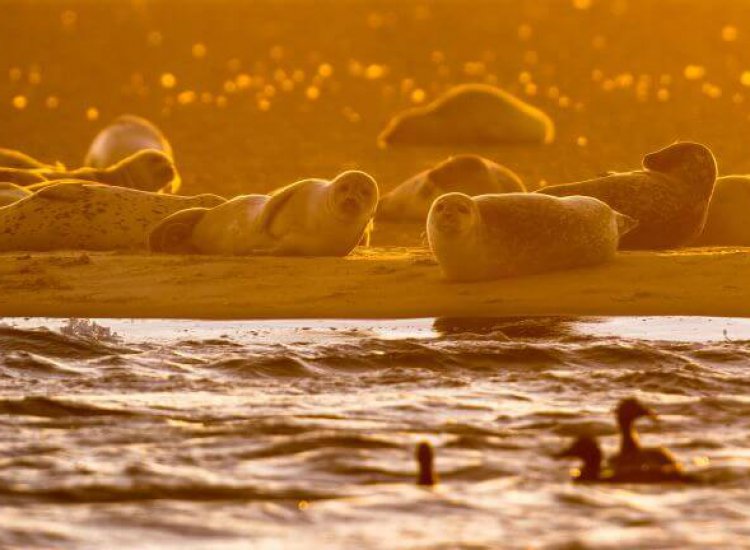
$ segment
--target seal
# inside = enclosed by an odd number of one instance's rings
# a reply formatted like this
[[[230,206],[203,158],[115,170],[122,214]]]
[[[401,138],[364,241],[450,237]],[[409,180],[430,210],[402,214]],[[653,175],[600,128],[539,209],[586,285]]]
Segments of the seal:
[[[706,223],[702,233],[693,244],[700,246],[750,246],[750,222],[747,217],[750,210],[750,176],[733,175],[718,178],[709,205]]]
[[[84,160],[83,166],[104,170],[141,151],[148,150],[160,151],[174,162],[173,148],[161,130],[152,122],[144,118],[133,115],[122,115],[105,127],[95,136],[90,145]],[[177,193],[182,182],[175,171],[175,179],[169,182],[162,191],[166,192]]]
[[[539,273],[547,271],[600,264],[611,260],[615,255],[620,237],[633,228],[636,222],[630,218],[615,211],[603,202],[591,197],[572,197],[560,198],[528,193],[513,193],[501,195],[483,195],[473,198],[461,193],[450,193],[440,197],[432,204],[427,221],[427,233],[429,245],[447,279],[455,281],[475,281]]]
[[[0,251],[24,250],[29,251],[45,251],[63,249],[100,250],[145,249],[150,228],[164,218],[175,212],[192,207],[211,207],[223,203],[224,199],[215,195],[202,195],[186,197],[159,194],[130,189],[74,180],[68,180],[48,186],[10,205],[0,208]]]
[[[47,181],[45,177],[30,170],[14,168],[6,168],[0,167],[0,182],[11,183],[21,186],[25,186],[40,183]]]
[[[157,192],[170,185],[178,175],[176,169],[170,158],[163,153],[153,150],[142,150],[105,169],[87,168],[86,167],[70,171],[50,170],[44,169],[32,171],[33,173],[44,178],[50,182],[72,179],[100,183],[145,191]],[[36,191],[49,183],[42,182],[29,186]]]
[[[638,220],[639,226],[623,238],[620,244],[622,249],[663,249],[680,247],[690,243],[702,232],[718,171],[715,158],[711,150],[701,144],[689,142],[678,142],[645,156],[642,163],[643,169],[624,173],[615,173],[587,181],[544,187],[536,192],[560,197],[575,195],[583,195],[595,197],[609,204],[615,210]]]
[[[2,182],[0,185],[0,207],[13,203],[32,194],[32,192],[23,187],[13,183]]]
[[[331,181],[312,179],[299,181],[267,195],[242,195],[212,209],[189,209],[166,218],[154,228],[149,237],[149,247],[153,252],[229,255],[326,256],[345,256],[351,252],[367,232],[377,204],[378,190],[376,182],[365,172],[349,171],[341,174]]]
[[[433,201],[440,195],[452,192],[461,192],[471,196],[486,194],[517,192],[525,192],[526,188],[519,177],[510,170],[492,161],[476,155],[458,155],[443,161],[431,169],[422,172],[407,180],[380,198],[376,217],[378,221],[415,222],[424,223]]]
[[[427,105],[409,109],[393,117],[379,136],[378,142],[381,147],[399,145],[482,145],[502,143],[523,143],[546,144],[554,142],[555,130],[551,118],[540,110],[499,88],[480,84],[466,84],[452,88],[442,96]]]
[[[42,162],[20,151],[4,148],[0,148],[0,167],[7,168],[13,168],[23,170],[45,169],[49,170],[60,169],[66,169],[63,165],[59,164],[53,165]]]

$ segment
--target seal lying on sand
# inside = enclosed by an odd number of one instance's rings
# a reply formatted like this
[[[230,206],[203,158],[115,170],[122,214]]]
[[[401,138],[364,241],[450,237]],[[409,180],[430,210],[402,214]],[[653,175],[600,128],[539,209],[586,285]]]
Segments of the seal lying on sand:
[[[345,256],[358,244],[370,225],[378,201],[378,188],[374,180],[364,172],[348,171],[329,181],[312,179],[296,182],[269,195],[253,195],[239,196],[213,209],[191,209],[174,214],[157,225],[151,233],[149,240],[151,250],[156,252],[231,255],[289,255],[312,256]]]
[[[13,168],[23,170],[45,169],[49,170],[60,169],[65,169],[62,164],[52,165],[44,163],[26,154],[16,150],[0,148],[0,167],[7,168]]]
[[[452,192],[461,192],[471,196],[497,193],[522,192],[527,191],[519,177],[508,169],[487,159],[474,155],[458,155],[442,162],[433,168],[417,174],[386,194],[380,199],[376,216],[378,220],[406,222],[425,222],[430,207],[438,196]]]
[[[152,150],[144,150],[136,153],[105,169],[85,168],[69,171],[50,170],[44,169],[34,171],[34,173],[52,182],[59,180],[76,179],[146,191],[158,191],[171,183],[178,176],[175,168],[170,158],[163,153]],[[40,183],[29,187],[33,189],[38,189],[48,184]]]
[[[537,273],[553,270],[598,264],[611,260],[615,255],[620,237],[633,228],[637,222],[615,211],[604,203],[591,197],[577,197],[559,198],[527,193],[515,193],[500,195],[484,195],[473,198],[461,193],[450,193],[440,197],[432,204],[427,221],[427,232],[430,247],[447,279],[459,281],[472,281]]]
[[[707,220],[702,233],[693,244],[701,246],[750,246],[750,176],[743,176],[733,175],[719,178],[716,183],[712,197],[709,204]]]
[[[89,148],[84,161],[84,166],[104,170],[141,151],[148,150],[160,151],[174,162],[172,146],[158,127],[146,119],[132,115],[123,115],[101,130],[94,138]],[[164,188],[165,192],[177,193],[180,186],[180,180],[178,176]]]
[[[600,199],[616,210],[638,220],[639,226],[621,240],[621,249],[661,249],[679,247],[687,244],[698,236],[703,229],[710,200],[717,174],[717,166],[713,153],[706,147],[698,143],[680,142],[643,157],[643,170],[613,174],[591,180],[542,188],[537,193],[558,196],[585,195]]]
[[[404,144],[419,145],[440,145],[518,143],[551,143],[554,139],[554,123],[545,113],[499,88],[478,84],[468,84],[455,87],[430,104],[410,109],[394,116],[377,139],[381,146]]]
[[[22,186],[30,185],[47,181],[46,178],[41,175],[29,170],[13,168],[4,168],[0,167],[0,182],[11,183]]]
[[[27,197],[0,209],[0,251],[20,250],[31,251],[44,251],[62,249],[103,250],[134,249],[145,247],[149,229],[162,219],[177,211],[192,207],[213,207],[225,201],[216,195],[202,195],[191,197],[182,197],[145,192],[136,190],[73,180],[50,185]]]

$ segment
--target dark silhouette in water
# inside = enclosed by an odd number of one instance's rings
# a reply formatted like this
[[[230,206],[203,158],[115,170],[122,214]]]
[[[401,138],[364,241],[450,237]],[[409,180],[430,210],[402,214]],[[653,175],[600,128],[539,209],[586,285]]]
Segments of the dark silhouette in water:
[[[558,458],[572,457],[579,458],[584,462],[578,474],[573,476],[574,482],[589,483],[656,483],[677,482],[688,483],[698,481],[693,477],[675,469],[667,470],[651,469],[641,470],[633,467],[615,468],[608,468],[602,469],[601,465],[603,454],[596,439],[589,436],[583,436],[576,439],[571,446],[554,456]]]
[[[681,473],[683,469],[681,465],[669,450],[663,447],[641,447],[638,434],[635,428],[635,421],[642,417],[656,418],[654,411],[635,398],[627,398],[620,401],[615,411],[617,421],[621,436],[620,451],[610,459],[610,465],[617,470],[658,471],[666,473],[670,472]]]
[[[420,442],[417,446],[415,456],[418,463],[418,471],[417,484],[421,486],[435,486],[438,482],[438,476],[434,469],[434,450],[430,443],[426,442]]]

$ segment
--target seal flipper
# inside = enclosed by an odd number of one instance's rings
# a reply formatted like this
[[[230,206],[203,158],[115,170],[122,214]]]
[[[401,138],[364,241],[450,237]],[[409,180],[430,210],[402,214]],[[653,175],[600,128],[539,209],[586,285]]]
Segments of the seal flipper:
[[[273,192],[268,200],[263,207],[258,219],[258,227],[261,231],[270,235],[270,230],[277,215],[286,204],[309,183],[313,183],[313,180],[294,183]]]
[[[189,208],[175,213],[165,218],[153,227],[149,233],[147,246],[150,251],[160,253],[183,254],[198,253],[192,242],[192,235],[195,227],[210,209],[206,208]]]
[[[630,216],[625,215],[619,212],[615,211],[616,222],[617,224],[619,236],[621,237],[636,228],[639,224],[638,220]]]

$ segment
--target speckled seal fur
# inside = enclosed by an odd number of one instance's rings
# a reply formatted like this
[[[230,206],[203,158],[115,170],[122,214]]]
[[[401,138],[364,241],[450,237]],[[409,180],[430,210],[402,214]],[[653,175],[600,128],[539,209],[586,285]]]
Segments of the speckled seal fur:
[[[554,270],[599,264],[611,260],[616,253],[619,239],[636,225],[636,221],[616,212],[603,202],[590,197],[575,197],[559,198],[527,193],[513,193],[501,195],[484,195],[473,198],[461,193],[451,193],[439,197],[433,204],[428,215],[427,232],[430,247],[447,279],[458,281],[473,281],[538,273]]]
[[[200,195],[192,197],[182,197],[152,193],[124,188],[71,180],[46,187],[37,192],[10,205],[0,208],[0,251],[44,251],[62,249],[103,250],[136,249],[145,248],[149,229],[164,218],[177,211],[192,207],[213,207],[225,201],[216,195]]]
[[[542,188],[538,193],[557,196],[583,195],[595,197],[607,203],[613,208],[638,220],[639,226],[621,240],[621,249],[662,249],[679,247],[690,243],[702,232],[717,175],[717,165],[713,153],[704,145],[688,142],[680,142],[644,156],[643,170],[613,174],[591,180]]]

